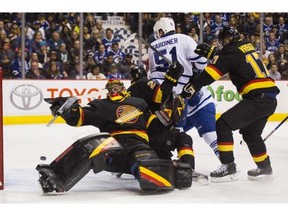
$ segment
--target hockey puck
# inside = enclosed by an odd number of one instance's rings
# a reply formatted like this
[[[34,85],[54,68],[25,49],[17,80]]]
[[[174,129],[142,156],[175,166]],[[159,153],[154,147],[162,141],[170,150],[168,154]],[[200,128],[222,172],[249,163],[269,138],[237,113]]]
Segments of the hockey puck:
[[[46,159],[46,157],[45,156],[41,156],[40,159],[40,160],[45,161]]]

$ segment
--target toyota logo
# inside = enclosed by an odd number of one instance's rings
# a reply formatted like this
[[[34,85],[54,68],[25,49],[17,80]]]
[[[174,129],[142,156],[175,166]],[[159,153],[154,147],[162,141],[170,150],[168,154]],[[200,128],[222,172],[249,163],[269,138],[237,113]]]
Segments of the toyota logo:
[[[20,85],[14,88],[13,89],[10,94],[10,100],[13,105],[14,106],[19,109],[24,110],[30,110],[35,108],[39,106],[41,103],[43,99],[43,95],[41,91],[38,87],[28,84],[22,84],[24,85]]]

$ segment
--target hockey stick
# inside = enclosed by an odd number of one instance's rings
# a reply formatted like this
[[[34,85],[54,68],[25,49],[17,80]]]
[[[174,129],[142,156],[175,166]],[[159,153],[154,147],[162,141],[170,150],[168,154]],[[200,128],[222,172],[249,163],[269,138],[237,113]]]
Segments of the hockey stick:
[[[272,130],[263,140],[264,142],[279,128],[288,118],[288,116],[287,116]]]
[[[50,127],[53,122],[62,114],[70,108],[77,100],[87,98],[94,98],[94,99],[104,94],[106,94],[108,93],[107,89],[104,89],[97,92],[85,95],[79,96],[75,96],[68,98],[65,102],[57,111],[55,116],[50,120],[46,126],[49,127]],[[48,102],[47,100],[46,102]]]
[[[139,39],[138,40],[140,39],[144,44],[150,48],[156,53],[160,56],[170,65],[172,64],[172,61],[165,56],[159,51],[155,48],[142,37],[138,34],[137,33],[133,33],[135,34],[135,38]]]
[[[264,142],[279,128],[288,118],[288,116],[287,116],[272,130],[263,140]],[[243,141],[241,139],[240,143],[241,145]]]

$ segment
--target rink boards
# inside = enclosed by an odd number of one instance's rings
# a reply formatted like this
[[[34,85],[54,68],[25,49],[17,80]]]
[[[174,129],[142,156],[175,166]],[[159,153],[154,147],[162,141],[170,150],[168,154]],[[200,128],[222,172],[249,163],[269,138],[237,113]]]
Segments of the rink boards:
[[[30,124],[47,123],[51,120],[51,116],[49,106],[43,99],[44,98],[72,96],[77,95],[77,96],[89,94],[97,92],[105,87],[106,80],[101,81],[91,80],[3,80],[3,119],[4,125],[17,124]],[[217,81],[208,87],[215,100],[217,116],[218,116],[229,108],[236,104],[242,98],[237,92],[231,81]],[[269,121],[280,121],[286,117],[288,113],[288,90],[288,81],[277,81],[276,83],[280,90],[281,91],[277,98],[278,100],[278,106],[274,115],[269,118]],[[81,105],[85,105],[94,98],[81,99]],[[130,84],[130,80],[124,80],[124,83],[127,89]],[[55,123],[63,123],[62,119],[58,118]],[[106,96],[103,94],[102,98]]]

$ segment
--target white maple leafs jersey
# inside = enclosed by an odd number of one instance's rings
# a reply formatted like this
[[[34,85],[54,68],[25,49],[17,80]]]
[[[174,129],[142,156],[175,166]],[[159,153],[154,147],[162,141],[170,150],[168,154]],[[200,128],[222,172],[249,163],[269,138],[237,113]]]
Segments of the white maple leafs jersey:
[[[190,36],[183,34],[173,34],[169,35],[166,35],[158,39],[150,44],[166,57],[173,62],[177,61],[184,66],[184,72],[178,80],[178,84],[173,89],[177,94],[181,93],[184,85],[188,82],[193,73],[192,67],[202,70],[206,67],[207,63],[207,59],[198,55],[194,51],[196,48],[197,44]],[[169,68],[169,64],[160,56],[151,49],[149,47],[148,52],[149,64],[150,78],[156,81],[161,84],[164,80],[164,75]],[[193,114],[202,107],[211,102],[213,102],[211,95],[207,87],[203,87],[199,92],[202,96],[199,102],[196,106],[188,108],[188,113]]]
[[[204,69],[207,64],[207,59],[198,55],[194,51],[197,45],[193,39],[187,35],[181,34],[173,34],[171,35],[167,35],[158,39],[154,41],[151,45],[155,48],[171,61],[178,61],[182,64],[184,68],[184,72],[182,76],[178,79],[178,86],[174,87],[174,91],[179,95],[182,91],[183,87],[189,80],[193,73],[192,68],[193,65],[200,70]],[[164,79],[164,75],[170,65],[161,57],[151,49],[148,49],[149,67],[151,75],[151,79],[157,80],[157,81],[162,83]]]

